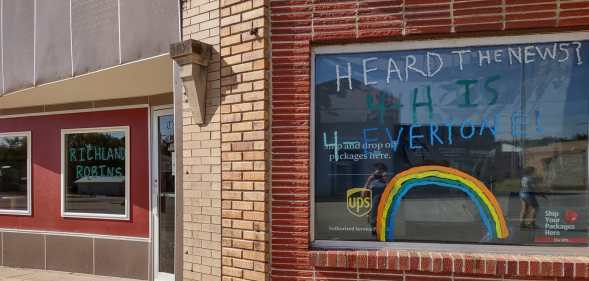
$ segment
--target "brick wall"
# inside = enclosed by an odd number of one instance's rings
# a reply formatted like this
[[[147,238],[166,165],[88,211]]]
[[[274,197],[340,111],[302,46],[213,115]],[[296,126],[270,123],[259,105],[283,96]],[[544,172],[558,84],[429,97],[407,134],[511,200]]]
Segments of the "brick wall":
[[[271,0],[272,100],[271,128],[272,164],[272,207],[272,280],[426,280],[430,281],[471,280],[588,280],[588,260],[584,258],[477,254],[397,251],[310,251],[310,165],[310,57],[312,44],[366,42],[422,38],[441,38],[478,35],[504,35],[517,33],[546,32],[589,28],[589,1],[559,0],[356,0]]]
[[[219,17],[219,1],[209,0],[182,0],[182,29],[183,39],[195,39],[213,46],[213,52],[208,67],[207,100],[207,109],[204,125],[198,125],[193,123],[191,109],[187,101],[183,105],[183,149],[183,212],[183,280],[202,280],[210,281],[221,280],[221,162],[220,109],[220,68]]]
[[[267,6],[264,0],[221,0],[220,34],[221,38],[221,121],[222,189],[222,266],[223,280],[268,280],[268,250],[268,190],[267,186],[268,172],[267,166],[268,152],[268,74],[266,70],[268,65],[267,51]]]

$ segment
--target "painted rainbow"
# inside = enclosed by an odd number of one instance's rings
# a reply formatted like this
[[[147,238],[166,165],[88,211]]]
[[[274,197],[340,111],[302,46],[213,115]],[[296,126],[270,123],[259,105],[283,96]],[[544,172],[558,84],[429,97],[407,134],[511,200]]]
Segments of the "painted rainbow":
[[[497,238],[504,239],[509,236],[509,231],[501,208],[496,198],[488,188],[482,182],[468,174],[456,169],[442,166],[428,165],[430,166],[420,166],[408,169],[394,176],[392,180],[388,183],[383,193],[379,202],[378,208],[376,230],[379,241],[394,241],[394,231],[395,215],[401,201],[406,194],[413,188],[421,186],[426,186],[456,189],[466,193],[477,207],[481,216],[483,222],[491,239]]]

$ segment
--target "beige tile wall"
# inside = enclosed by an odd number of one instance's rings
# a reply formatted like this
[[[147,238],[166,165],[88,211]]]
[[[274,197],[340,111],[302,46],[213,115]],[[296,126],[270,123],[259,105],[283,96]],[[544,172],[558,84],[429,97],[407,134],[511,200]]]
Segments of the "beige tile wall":
[[[229,0],[209,1],[183,0],[183,39],[194,39],[212,45],[215,51],[209,64],[207,96],[207,117],[204,125],[194,125],[188,104],[184,103],[183,133],[184,197],[184,280],[268,280],[269,244],[269,230],[268,161],[269,157],[268,134],[269,123],[268,104],[268,69],[267,2],[263,0]]]
[[[207,103],[207,112],[203,126],[194,124],[188,103],[184,103],[183,118],[183,203],[183,226],[184,230],[183,251],[183,280],[203,280],[210,281],[221,280],[221,166],[220,103],[219,6],[219,1],[199,0],[182,0],[182,28],[183,40],[190,39],[198,40],[213,46],[213,52],[208,68]]]

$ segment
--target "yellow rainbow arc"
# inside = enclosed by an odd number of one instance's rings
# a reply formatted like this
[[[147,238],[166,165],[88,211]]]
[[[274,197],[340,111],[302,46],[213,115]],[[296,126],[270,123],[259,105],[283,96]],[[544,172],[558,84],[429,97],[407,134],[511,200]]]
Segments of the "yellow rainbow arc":
[[[395,213],[399,203],[407,192],[411,189],[418,186],[437,186],[458,189],[466,193],[473,201],[478,208],[484,223],[487,227],[488,232],[493,237],[504,239],[509,236],[509,231],[502,211],[495,196],[492,193],[482,182],[468,174],[456,169],[442,166],[430,165],[411,168],[396,175],[387,185],[379,201],[376,228],[378,239],[382,241],[393,241]]]

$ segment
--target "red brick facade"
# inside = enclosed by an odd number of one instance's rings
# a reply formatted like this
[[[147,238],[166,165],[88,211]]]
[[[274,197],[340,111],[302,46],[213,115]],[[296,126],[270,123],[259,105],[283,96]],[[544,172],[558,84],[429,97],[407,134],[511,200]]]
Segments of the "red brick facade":
[[[430,281],[471,280],[485,281],[498,280],[589,280],[589,258],[558,256],[500,255],[395,251],[326,251],[311,249],[310,242],[310,168],[310,127],[311,52],[314,45],[321,44],[409,40],[423,38],[441,38],[475,36],[529,34],[536,32],[556,32],[587,29],[589,25],[589,1],[581,0],[372,0],[335,1],[330,0],[271,0],[270,5],[271,19],[272,77],[272,179],[272,245],[271,249],[272,280],[426,280]]]

